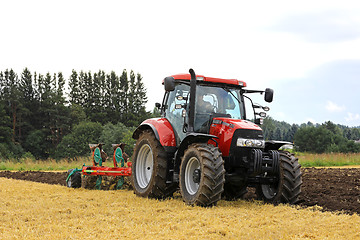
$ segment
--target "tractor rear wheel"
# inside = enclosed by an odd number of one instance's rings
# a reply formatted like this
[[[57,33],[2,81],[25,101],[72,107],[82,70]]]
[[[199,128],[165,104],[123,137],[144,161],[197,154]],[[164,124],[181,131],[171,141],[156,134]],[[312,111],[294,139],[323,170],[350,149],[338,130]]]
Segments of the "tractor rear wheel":
[[[188,147],[183,156],[180,168],[180,189],[184,202],[189,205],[210,206],[214,206],[221,199],[221,195],[224,190],[225,175],[224,162],[218,148],[212,145],[202,143],[193,144]]]
[[[162,146],[151,131],[144,131],[140,136],[136,143],[132,165],[132,184],[135,192],[138,196],[161,199],[169,197],[177,190],[177,184],[172,183],[168,184],[166,183],[167,167],[167,154]]]
[[[298,162],[298,159],[292,154],[288,152],[283,151],[279,151],[280,155],[280,169],[278,177],[279,181],[271,185],[267,184],[261,184],[256,187],[256,193],[259,199],[260,199],[273,204],[283,203],[296,204],[299,200],[299,196],[301,192],[302,179],[301,166]]]
[[[72,174],[69,178],[67,182],[67,187],[72,188],[80,188],[81,186],[81,172],[77,172],[77,171],[73,173],[74,169],[70,169],[69,171],[68,169],[68,176],[72,173]]]

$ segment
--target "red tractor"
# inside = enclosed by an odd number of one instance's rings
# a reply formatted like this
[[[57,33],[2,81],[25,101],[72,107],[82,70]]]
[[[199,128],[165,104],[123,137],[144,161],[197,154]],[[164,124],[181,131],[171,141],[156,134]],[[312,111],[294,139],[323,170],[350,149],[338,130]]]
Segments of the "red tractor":
[[[288,152],[279,150],[287,142],[273,141],[265,141],[262,129],[258,126],[262,119],[256,116],[265,117],[266,113],[257,111],[270,109],[253,103],[247,94],[254,93],[264,93],[265,102],[272,102],[273,96],[273,90],[268,88],[264,91],[245,89],[247,83],[234,79],[226,79],[214,78],[197,75],[190,69],[190,74],[182,74],[166,77],[163,81],[165,92],[162,104],[155,104],[161,111],[162,117],[144,120],[133,134],[133,138],[137,140],[133,156],[132,175],[132,182],[135,193],[140,196],[161,199],[171,196],[179,187],[183,199],[188,205],[214,206],[222,197],[228,200],[240,199],[247,191],[247,187],[255,187],[258,198],[271,203],[296,203],[301,191],[302,175],[298,159]],[[244,98],[250,99],[254,116],[254,122],[247,120],[247,113],[245,109]]]

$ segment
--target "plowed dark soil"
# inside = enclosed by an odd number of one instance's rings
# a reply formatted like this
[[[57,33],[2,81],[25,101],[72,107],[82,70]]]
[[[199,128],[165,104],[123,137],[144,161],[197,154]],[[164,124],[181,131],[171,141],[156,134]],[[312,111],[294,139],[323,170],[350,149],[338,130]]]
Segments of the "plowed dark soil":
[[[303,182],[299,205],[305,207],[318,205],[325,211],[340,211],[351,214],[354,213],[360,214],[360,168],[345,168],[341,169],[337,168],[303,168]],[[52,184],[66,185],[65,182],[67,172],[50,172],[28,171],[18,172],[0,171],[0,177],[10,178]],[[254,193],[250,191],[245,197],[248,199],[255,198]]]

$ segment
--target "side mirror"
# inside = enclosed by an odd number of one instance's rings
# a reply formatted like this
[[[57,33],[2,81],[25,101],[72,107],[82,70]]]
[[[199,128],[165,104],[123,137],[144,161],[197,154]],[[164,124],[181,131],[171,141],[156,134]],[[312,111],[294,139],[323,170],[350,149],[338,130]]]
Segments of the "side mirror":
[[[267,88],[266,87],[264,99],[265,101],[270,103],[271,102],[273,101],[273,91],[274,93],[273,89]]]
[[[155,107],[160,110],[161,106],[161,104],[159,103],[155,103]]]
[[[261,118],[265,118],[267,114],[264,112],[260,112],[256,114],[259,115]]]
[[[174,91],[175,87],[175,79],[172,77],[166,77],[164,80],[164,85],[165,91]]]

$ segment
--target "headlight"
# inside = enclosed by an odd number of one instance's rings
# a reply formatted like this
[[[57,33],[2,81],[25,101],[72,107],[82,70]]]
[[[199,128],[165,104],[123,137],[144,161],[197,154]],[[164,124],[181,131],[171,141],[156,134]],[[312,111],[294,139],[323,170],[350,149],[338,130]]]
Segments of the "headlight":
[[[238,138],[237,141],[237,146],[242,147],[247,147],[264,148],[265,146],[265,142],[264,140],[250,139]]]

